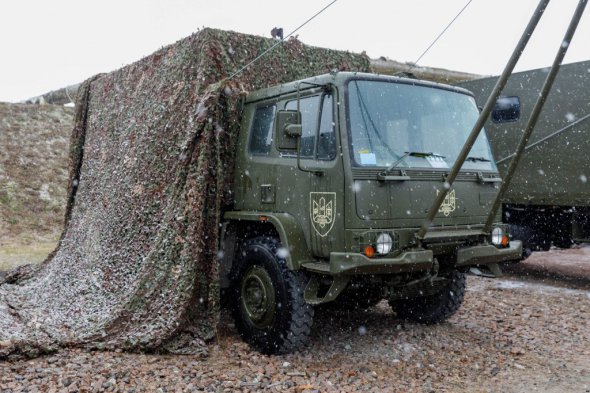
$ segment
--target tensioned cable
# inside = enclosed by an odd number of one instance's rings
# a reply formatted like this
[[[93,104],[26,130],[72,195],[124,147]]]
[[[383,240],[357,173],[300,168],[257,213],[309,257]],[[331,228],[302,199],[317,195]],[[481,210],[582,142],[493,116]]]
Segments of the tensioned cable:
[[[415,67],[416,67],[418,63],[422,58],[436,43],[458,18],[463,12],[470,4],[473,0],[469,0],[466,4],[451,21],[442,31],[424,51],[418,58],[411,66],[408,71],[410,71]]]
[[[326,10],[338,0],[334,0],[311,17],[290,33],[283,39],[279,40],[272,46],[265,51],[250,62],[241,68],[229,77],[228,80],[231,79],[253,64],[259,60],[269,52],[282,43],[286,39],[290,37],[299,30]]]

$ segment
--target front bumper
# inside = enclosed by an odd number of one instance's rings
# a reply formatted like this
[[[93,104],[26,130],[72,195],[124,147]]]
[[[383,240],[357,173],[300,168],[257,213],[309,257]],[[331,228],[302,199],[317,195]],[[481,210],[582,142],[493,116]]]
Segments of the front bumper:
[[[434,255],[432,250],[416,250],[405,252],[394,258],[369,258],[359,253],[331,252],[329,263],[304,263],[302,267],[315,272],[335,276],[344,275],[393,274],[405,272],[424,271],[432,270],[434,263]],[[522,255],[522,242],[514,240],[510,242],[510,246],[502,250],[492,245],[484,245],[461,248],[457,252],[455,267],[461,267],[491,264],[512,260],[520,259]]]
[[[416,251],[407,251],[394,258],[369,258],[362,254],[356,253],[351,253],[331,252],[330,257],[329,266],[331,275],[337,275],[344,274],[348,275],[369,274],[389,274],[405,272],[430,270],[433,266],[433,252],[430,250],[418,250]]]
[[[464,266],[483,265],[496,263],[514,260],[518,260],[522,258],[522,242],[517,240],[511,240],[508,248],[500,249],[492,245],[478,246],[462,248],[457,251],[457,257],[456,266],[460,267]]]

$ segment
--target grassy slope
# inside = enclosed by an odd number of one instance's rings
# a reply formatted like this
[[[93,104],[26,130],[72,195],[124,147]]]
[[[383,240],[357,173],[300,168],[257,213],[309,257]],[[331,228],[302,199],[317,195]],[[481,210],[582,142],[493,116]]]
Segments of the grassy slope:
[[[27,245],[18,244],[10,245],[0,245],[0,271],[11,269],[24,264],[33,263],[40,263],[47,257],[49,253],[55,249],[56,245],[56,241],[48,241],[44,242],[40,242]]]
[[[49,105],[44,106],[0,103],[0,269],[11,260],[39,262],[53,248],[61,232],[63,221],[67,180],[67,162],[69,139],[73,123],[73,109]],[[15,254],[22,254],[17,259]]]

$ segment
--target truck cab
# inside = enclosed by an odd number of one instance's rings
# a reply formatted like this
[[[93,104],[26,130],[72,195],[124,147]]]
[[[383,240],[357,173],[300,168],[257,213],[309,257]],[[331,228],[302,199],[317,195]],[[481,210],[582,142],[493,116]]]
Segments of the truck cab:
[[[336,72],[249,93],[244,102],[242,122],[236,149],[233,209],[224,214],[220,268],[221,284],[229,298],[240,334],[255,347],[267,353],[288,352],[301,345],[309,333],[315,305],[335,301],[366,307],[386,298],[398,316],[426,323],[437,323],[451,316],[460,306],[465,286],[464,272],[471,266],[486,265],[496,267],[498,262],[519,258],[521,242],[511,241],[505,227],[498,223],[489,234],[482,231],[490,207],[501,181],[485,132],[480,135],[425,236],[417,236],[441,185],[447,185],[446,178],[479,114],[473,96],[465,89],[411,79],[351,72]]]

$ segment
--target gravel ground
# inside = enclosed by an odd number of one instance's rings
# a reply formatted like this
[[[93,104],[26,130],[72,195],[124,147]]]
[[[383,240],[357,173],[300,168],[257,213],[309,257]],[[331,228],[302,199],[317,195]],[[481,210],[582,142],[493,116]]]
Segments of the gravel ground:
[[[537,280],[559,286],[574,287],[579,286],[586,287],[590,287],[590,244],[584,245],[577,245],[568,250],[564,250],[553,248],[547,252],[537,252],[521,263],[509,265],[504,268],[505,272],[519,277],[525,280],[530,279]]]
[[[577,281],[543,280],[533,274],[535,265],[544,264],[546,271],[566,255],[578,255],[574,258],[590,264],[590,248],[547,253],[522,265],[500,280],[470,276],[464,306],[449,322],[436,326],[414,325],[397,319],[384,302],[367,311],[346,312],[330,309],[318,310],[309,346],[297,354],[271,357],[252,352],[238,337],[228,317],[224,314],[217,341],[211,344],[208,358],[68,350],[29,361],[0,362],[0,392],[36,391],[45,392],[71,391],[90,392],[108,391],[129,392],[233,391],[344,392],[360,391],[471,392],[590,392],[590,287],[587,277]]]

